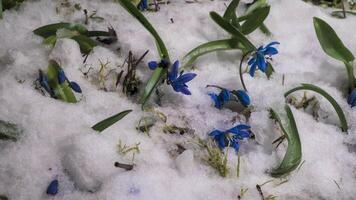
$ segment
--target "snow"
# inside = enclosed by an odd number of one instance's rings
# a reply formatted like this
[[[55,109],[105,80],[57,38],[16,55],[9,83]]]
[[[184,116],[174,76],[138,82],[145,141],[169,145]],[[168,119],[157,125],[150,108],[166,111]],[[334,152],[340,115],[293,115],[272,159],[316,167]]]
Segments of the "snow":
[[[119,89],[115,89],[112,77],[107,83],[108,92],[102,90],[97,78],[100,67],[99,59],[104,63],[109,60],[108,71],[121,65],[130,50],[138,57],[149,49],[149,53],[139,66],[138,75],[145,84],[151,73],[144,63],[158,59],[155,44],[148,32],[117,3],[111,1],[79,0],[74,1],[92,13],[95,9],[98,16],[105,18],[105,22],[89,21],[88,30],[105,30],[111,24],[118,34],[118,42],[110,47],[96,47],[84,65],[77,43],[68,39],[60,39],[52,50],[42,44],[42,39],[31,32],[37,27],[61,21],[83,23],[84,17],[83,12],[61,6],[61,1],[26,1],[18,10],[5,11],[0,24],[0,119],[18,124],[25,131],[18,142],[0,142],[0,193],[12,200],[39,199],[86,199],[121,199],[126,200],[189,199],[236,199],[241,189],[248,189],[241,199],[260,199],[256,186],[270,180],[274,181],[262,186],[265,196],[274,195],[281,199],[354,199],[356,179],[356,126],[356,110],[349,107],[341,90],[346,82],[344,65],[330,58],[322,51],[314,32],[312,17],[317,16],[327,21],[337,32],[351,52],[356,52],[356,39],[351,27],[356,27],[356,22],[352,16],[342,20],[330,17],[326,10],[298,1],[270,0],[271,12],[266,21],[266,25],[273,33],[272,37],[267,37],[257,30],[248,37],[259,46],[277,40],[282,44],[278,46],[280,53],[274,57],[273,64],[276,72],[269,81],[260,72],[252,79],[247,73],[244,77],[254,108],[249,123],[257,139],[241,142],[240,153],[241,157],[240,176],[236,177],[237,156],[231,148],[228,154],[230,173],[227,178],[222,178],[202,160],[203,151],[194,144],[197,137],[204,138],[215,128],[225,130],[238,123],[246,123],[245,118],[228,109],[216,110],[207,94],[215,89],[204,87],[208,84],[214,84],[233,89],[241,89],[237,72],[237,67],[241,54],[235,51],[212,53],[199,58],[194,71],[198,76],[188,84],[193,95],[186,96],[176,93],[167,85],[160,88],[163,94],[161,106],[155,105],[153,96],[150,105],[167,116],[166,124],[193,129],[195,133],[177,134],[163,133],[164,121],[158,120],[147,135],[135,129],[142,116],[149,116],[153,113],[143,112],[135,98],[127,98]],[[266,172],[276,167],[283,157],[286,147],[286,142],[277,149],[270,143],[280,136],[269,118],[266,110],[270,107],[282,109],[285,101],[283,94],[290,88],[304,82],[316,84],[330,93],[343,108],[350,127],[348,136],[341,132],[335,111],[326,100],[319,97],[321,119],[317,121],[305,111],[292,108],[302,142],[303,165],[284,179],[274,179]],[[149,19],[160,34],[169,50],[172,60],[181,59],[189,50],[204,42],[229,36],[209,18],[209,11],[223,12],[228,1],[202,1],[190,5],[181,0],[173,0],[169,5],[161,5],[160,12],[146,12],[145,16]],[[49,59],[55,59],[60,63],[70,80],[76,81],[84,92],[79,103],[69,104],[44,96],[34,88],[33,82],[37,77],[39,69],[46,69]],[[99,121],[126,109],[133,109],[132,113],[100,134],[89,128]],[[117,146],[120,139],[123,144],[131,145],[139,142],[140,153],[135,153],[134,169],[130,171],[114,167],[115,161],[132,165],[132,154],[120,155]],[[52,198],[45,193],[48,185],[55,178],[59,180],[59,193]],[[179,155],[172,153],[177,150],[176,144],[182,144],[187,150]],[[86,78],[81,71],[86,71],[89,67],[93,68]],[[281,84],[284,74],[286,83]],[[302,97],[302,91],[295,96]],[[238,122],[231,122],[237,116]]]

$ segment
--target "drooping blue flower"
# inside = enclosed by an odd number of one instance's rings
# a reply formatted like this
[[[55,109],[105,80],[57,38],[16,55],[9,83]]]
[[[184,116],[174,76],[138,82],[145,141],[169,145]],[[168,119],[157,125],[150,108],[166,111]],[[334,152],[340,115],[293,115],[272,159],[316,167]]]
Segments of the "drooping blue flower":
[[[221,109],[224,104],[225,103],[229,101],[230,99],[230,91],[226,89],[222,89],[220,93],[218,95],[214,93],[209,93],[209,95],[212,99],[213,100],[215,105],[214,106],[219,109]]]
[[[188,86],[185,84],[195,78],[196,74],[194,73],[189,73],[183,74],[183,72],[178,76],[179,61],[175,61],[170,72],[168,72],[168,84],[170,84],[176,92],[180,92],[186,95],[191,95],[191,93],[188,89]]]
[[[64,83],[67,79],[67,78],[63,70],[61,69],[59,69],[58,74],[58,80],[59,84],[60,84]]]
[[[236,95],[238,99],[241,103],[242,105],[246,107],[250,105],[250,98],[248,94],[247,95],[246,91],[242,90],[237,90],[236,93]]]
[[[167,60],[163,59],[158,63],[157,61],[151,61],[148,63],[148,67],[152,70],[154,70],[158,67],[167,68],[169,66],[169,62]]]
[[[240,124],[226,131],[215,130],[208,134],[212,137],[218,145],[220,149],[224,149],[224,148],[229,146],[234,148],[237,153],[239,149],[239,140],[243,140],[245,138],[249,138],[252,136],[250,130],[250,126],[244,124]]]
[[[348,101],[348,103],[351,107],[351,108],[356,106],[356,88],[354,88],[348,97],[347,103]]]
[[[58,179],[57,181],[56,179],[52,181],[49,185],[46,192],[48,195],[56,195],[58,192],[58,188],[59,184]]]
[[[73,81],[69,83],[69,85],[72,89],[74,91],[78,93],[82,93],[82,91],[80,87],[76,82]]]
[[[249,72],[252,77],[253,77],[257,67],[259,67],[257,68],[263,72],[267,72],[266,71],[268,65],[268,62],[266,61],[266,57],[270,57],[278,53],[278,50],[274,47],[272,46],[274,45],[281,44],[278,42],[272,42],[263,47],[264,46],[260,46],[254,54],[252,58],[248,61],[248,65],[250,65],[250,70]]]
[[[148,0],[141,0],[137,6],[138,9],[142,11],[146,10],[148,7]]]
[[[42,70],[39,70],[39,76],[38,80],[41,86],[53,97],[54,95],[54,93],[49,84],[47,76],[44,74]]]

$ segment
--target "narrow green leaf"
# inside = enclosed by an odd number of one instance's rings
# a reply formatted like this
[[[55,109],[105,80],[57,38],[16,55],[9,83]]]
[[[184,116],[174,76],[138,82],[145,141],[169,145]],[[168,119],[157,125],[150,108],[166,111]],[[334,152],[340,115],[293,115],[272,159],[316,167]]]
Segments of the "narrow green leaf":
[[[78,36],[74,36],[70,38],[74,40],[79,44],[80,48],[80,49],[82,53],[87,55],[88,54],[89,54],[96,45],[96,43],[90,38],[86,36],[82,35],[76,35]]]
[[[302,157],[302,153],[301,142],[300,140],[298,131],[293,114],[289,106],[285,105],[285,110],[287,114],[288,122],[288,128],[286,132],[285,133],[288,143],[288,145],[286,153],[281,163],[278,168],[272,170],[271,175],[271,176],[275,177],[279,177],[287,174],[297,168],[301,161]]]
[[[226,31],[231,34],[240,42],[241,42],[243,46],[245,46],[247,50],[256,50],[256,48],[241,32],[233,26],[226,20],[220,16],[220,15],[215,12],[210,12],[210,15],[213,20],[222,28]]]
[[[15,124],[10,123],[2,120],[0,120],[0,140],[8,140],[17,141],[18,137],[22,134],[22,130]]]
[[[0,19],[4,18],[3,17],[3,11],[2,4],[2,0],[0,0]]]
[[[188,54],[184,56],[183,61],[183,68],[187,66],[189,66],[199,57],[205,54],[216,51],[227,50],[241,49],[245,49],[242,45],[242,44],[233,39],[226,39],[222,40],[218,40],[205,43],[200,45],[189,52]]]
[[[240,28],[240,25],[237,20],[236,10],[239,4],[239,1],[241,0],[232,0],[231,2],[225,11],[224,15],[223,16],[224,18],[234,26],[237,28]]]
[[[286,92],[284,95],[286,97],[290,94],[296,91],[301,90],[310,90],[320,94],[328,100],[334,108],[339,118],[341,126],[342,131],[345,132],[347,131],[348,127],[347,121],[343,111],[339,105],[333,97],[328,94],[325,90],[321,89],[321,88],[311,84],[305,84],[305,83],[298,87],[296,87]]]
[[[97,130],[95,131],[101,132],[107,128],[111,126],[115,123],[122,119],[124,117],[133,110],[125,110],[102,121],[101,121],[93,126],[92,129]]]
[[[255,10],[247,17],[245,21],[241,26],[241,32],[246,35],[252,32],[262,25],[263,25],[263,21],[267,18],[268,15],[270,10],[270,6],[266,6]]]
[[[318,39],[325,53],[334,58],[343,62],[350,62],[354,60],[354,57],[352,53],[345,46],[331,26],[321,19],[316,17],[314,17],[313,22],[314,22],[314,26],[317,36]]]
[[[68,29],[73,31],[77,31],[81,34],[85,34],[87,31],[87,29],[83,26],[79,24],[74,24],[61,22],[59,23],[51,24],[43,26],[38,28],[33,31],[36,35],[42,36],[44,38],[48,38],[49,36],[56,35],[56,32],[60,29],[64,29],[62,28]]]
[[[56,97],[61,100],[67,102],[72,103],[76,103],[77,101],[75,96],[68,84],[67,82],[60,84],[58,82],[58,73],[60,69],[60,67],[56,61],[52,60],[50,60],[49,63],[47,70],[47,74],[48,80],[50,87],[54,90],[55,96]]]
[[[157,32],[149,22],[144,16],[136,7],[136,6],[132,4],[130,0],[118,0],[122,7],[124,8],[143,25],[146,29],[146,30],[150,32],[154,38],[155,39],[157,48],[160,55],[161,59],[165,59],[169,61],[170,63],[170,60],[168,52],[164,44],[163,40],[162,40]],[[142,105],[144,105],[158,84],[162,77],[166,74],[166,70],[164,70],[161,68],[157,68],[146,85],[143,95],[139,101]]]

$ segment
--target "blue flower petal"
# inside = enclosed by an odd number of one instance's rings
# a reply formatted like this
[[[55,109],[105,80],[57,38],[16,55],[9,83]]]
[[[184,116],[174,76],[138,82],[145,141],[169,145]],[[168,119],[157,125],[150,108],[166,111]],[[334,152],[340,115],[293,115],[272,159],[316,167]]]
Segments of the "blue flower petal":
[[[217,95],[214,93],[209,93],[209,95],[214,102],[214,106],[219,109],[223,108],[222,107],[222,103],[219,98],[218,95]]]
[[[268,47],[264,52],[264,55],[272,56],[273,55],[278,54],[278,50],[276,48],[272,47]]]
[[[238,141],[232,140],[231,139],[230,146],[233,147],[235,149],[236,153],[239,151],[239,145]]]
[[[43,75],[45,74],[41,71],[43,70],[39,70],[39,79],[38,79],[41,86],[53,97],[54,95],[54,93],[50,86],[48,82],[48,79],[46,75]]]
[[[266,49],[274,45],[279,45],[280,43],[276,41],[272,42],[271,42],[265,46],[265,50]]]
[[[47,189],[46,193],[50,195],[56,195],[58,192],[58,188],[59,184],[58,180],[53,180],[49,185]]]
[[[179,63],[178,59],[177,62],[176,60],[172,66],[172,69],[171,70],[168,74],[168,78],[170,82],[171,80],[171,82],[175,80],[176,78],[177,80],[178,73]]]
[[[259,69],[263,72],[265,72],[267,65],[266,61],[265,60],[264,56],[262,56],[258,54],[257,57],[257,64]]]
[[[61,68],[58,72],[58,80],[59,84],[60,84],[64,83],[66,79],[67,79],[65,74],[63,70]]]
[[[238,132],[239,133],[234,136],[238,138],[237,139],[241,140],[245,138],[250,138],[251,135],[250,132],[243,130],[241,130]]]
[[[250,68],[249,75],[250,73],[251,77],[255,77],[254,76],[256,70],[257,64],[256,62],[254,63],[253,64]]]
[[[230,100],[230,91],[226,89],[224,89],[220,92],[219,96],[221,99],[223,103],[224,103]]]
[[[188,73],[181,75],[175,80],[173,81],[176,82],[183,83],[183,84],[188,82],[195,78],[197,75],[198,74],[192,73]]]
[[[71,83],[70,81],[70,86],[73,90],[74,91],[78,93],[82,93],[82,91],[80,87],[77,83],[72,81]]]
[[[227,145],[226,144],[226,139],[225,135],[222,135],[217,138],[218,139],[217,143],[218,141],[218,145],[220,149],[224,149]]]
[[[250,58],[250,60],[248,61],[248,65],[252,65],[253,64],[256,62],[256,58],[254,57]]]
[[[218,130],[216,130],[212,131],[210,134],[209,132],[209,136],[218,136],[223,134],[223,132]]]
[[[352,107],[356,106],[356,88],[354,89],[353,90],[349,96],[347,101],[350,106],[351,104],[351,108]]]
[[[243,106],[248,107],[246,106],[250,105],[250,98],[246,92],[242,90],[237,90],[237,97]]]
[[[152,70],[154,70],[158,67],[158,63],[155,61],[151,61],[148,63],[148,67]]]

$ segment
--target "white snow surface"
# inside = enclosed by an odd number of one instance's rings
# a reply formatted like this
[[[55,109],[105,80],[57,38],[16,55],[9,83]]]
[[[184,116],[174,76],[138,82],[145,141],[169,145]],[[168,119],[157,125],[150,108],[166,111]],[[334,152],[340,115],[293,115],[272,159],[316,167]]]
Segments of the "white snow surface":
[[[53,50],[42,45],[43,38],[33,34],[32,30],[47,24],[61,22],[83,23],[84,17],[83,12],[61,6],[62,1],[26,1],[18,10],[4,11],[4,17],[0,22],[0,118],[17,124],[23,128],[23,134],[17,142],[0,142],[0,193],[12,200],[64,199],[69,200],[146,200],[173,199],[197,200],[236,199],[241,189],[248,189],[241,199],[261,199],[255,185],[274,180],[262,187],[265,196],[274,195],[281,199],[354,199],[356,195],[356,108],[350,108],[341,89],[346,83],[346,74],[343,64],[332,59],[322,51],[313,28],[312,17],[317,16],[327,21],[336,31],[350,50],[356,54],[355,17],[351,16],[343,20],[330,17],[327,10],[299,1],[270,0],[271,12],[265,23],[274,34],[269,38],[258,30],[248,36],[256,46],[279,40],[279,54],[274,57],[273,65],[276,71],[270,81],[260,72],[253,78],[248,75],[244,76],[254,108],[249,122],[257,140],[247,140],[241,143],[240,152],[241,158],[240,177],[236,177],[237,156],[231,148],[228,155],[230,174],[224,179],[202,160],[202,150],[193,144],[193,135],[206,139],[212,129],[228,129],[239,123],[246,123],[244,117],[228,109],[217,110],[207,94],[215,89],[206,88],[206,84],[215,84],[231,89],[241,89],[237,69],[241,53],[237,51],[210,53],[196,60],[194,72],[199,75],[188,84],[193,95],[185,96],[174,92],[170,86],[164,86],[161,106],[155,105],[153,96],[150,105],[168,117],[167,123],[194,129],[194,133],[179,135],[162,133],[163,122],[156,123],[149,136],[135,130],[140,117],[151,113],[144,113],[135,99],[127,98],[120,90],[112,86],[115,80],[107,80],[109,91],[104,91],[95,79],[95,74],[99,69],[99,60],[111,62],[108,67],[117,70],[131,49],[137,57],[146,50],[150,50],[137,71],[144,84],[152,73],[144,64],[152,60],[158,60],[155,44],[150,34],[115,1],[79,0],[69,2],[78,3],[90,12],[97,11],[97,15],[105,18],[105,22],[89,21],[88,30],[105,30],[110,23],[118,33],[118,42],[110,47],[97,46],[89,56],[86,65],[93,68],[87,79],[79,69],[85,69],[78,44],[71,39],[59,40]],[[267,172],[280,164],[287,146],[285,142],[277,149],[270,143],[279,136],[268,116],[267,108],[272,107],[282,111],[285,101],[284,92],[300,83],[313,83],[323,88],[335,98],[344,110],[350,128],[348,134],[341,132],[336,114],[328,102],[317,95],[321,103],[321,113],[324,117],[317,121],[306,111],[292,108],[302,142],[303,165],[284,179],[274,179]],[[169,5],[161,5],[161,11],[144,13],[160,34],[169,50],[172,60],[181,59],[191,49],[204,42],[229,37],[209,18],[209,11],[215,11],[222,14],[229,1],[201,1],[189,5],[182,0],[171,0]],[[70,104],[44,96],[33,87],[38,74],[38,69],[46,69],[49,58],[59,61],[70,79],[76,81],[84,92],[79,103]],[[130,171],[114,167],[114,162],[131,163],[131,154],[124,156],[118,153],[117,146],[119,139],[124,144],[130,145],[140,142],[140,152],[134,156],[135,168]],[[133,109],[132,113],[99,135],[89,127],[103,119],[126,109]],[[46,188],[53,179],[59,179],[59,193],[54,197],[46,195]],[[178,142],[188,149],[178,156],[172,154]],[[296,96],[300,98],[303,93],[299,92]],[[231,122],[237,116],[238,122]],[[284,74],[285,84],[281,85]]]

